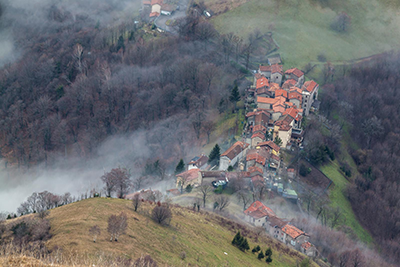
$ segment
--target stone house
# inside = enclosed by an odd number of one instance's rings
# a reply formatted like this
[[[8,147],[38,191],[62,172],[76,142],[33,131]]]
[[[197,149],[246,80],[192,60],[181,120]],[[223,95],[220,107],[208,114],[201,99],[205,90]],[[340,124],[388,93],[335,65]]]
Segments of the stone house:
[[[304,73],[300,70],[296,68],[294,68],[287,70],[285,73],[285,78],[288,79],[292,79],[296,81],[296,82],[295,86],[300,87],[303,85],[304,81]]]
[[[302,93],[301,89],[297,88],[298,87],[294,87],[289,90],[288,99],[288,101],[292,103],[297,107],[295,108],[302,109],[303,107],[302,97]]]
[[[251,147],[255,147],[260,143],[265,141],[266,140],[265,135],[265,134],[261,132],[258,132],[254,133],[251,137]]]
[[[257,125],[261,125],[267,128],[271,115],[268,111],[264,110],[260,110],[258,108],[256,111],[250,112],[246,114],[247,121],[249,125],[253,125],[253,126]]]
[[[283,242],[282,227],[284,227],[287,223],[287,222],[275,216],[273,216],[269,218],[265,224],[264,227],[269,234],[275,238]]]
[[[274,212],[268,207],[259,201],[254,201],[249,207],[249,208],[244,211],[245,216],[245,220],[255,226],[264,226],[264,225],[267,221],[268,217],[275,216],[276,216]]]
[[[246,158],[246,162],[247,168],[248,169],[253,166],[255,166],[261,169],[263,169],[265,166],[267,161],[267,157],[263,157],[263,156],[257,153],[250,153],[252,154],[247,154]]]
[[[283,69],[282,66],[278,64],[273,64],[275,65],[271,65],[271,76],[270,81],[274,83],[276,83],[280,86],[282,82],[283,73]]]
[[[202,154],[199,156],[197,156],[192,159],[191,160],[188,164],[188,170],[194,169],[196,169],[194,168],[203,170],[207,168],[208,164],[208,159],[209,159],[206,155]]]
[[[301,245],[309,240],[309,236],[307,234],[296,227],[290,224],[286,224],[282,229],[281,237],[283,238],[283,243],[287,244],[298,250],[300,250]]]
[[[271,66],[264,66],[260,65],[258,71],[259,74],[263,75],[267,78],[270,78],[271,76]]]
[[[315,246],[309,242],[306,242],[301,245],[300,251],[309,257],[314,257],[318,256],[318,252]]]
[[[176,180],[176,187],[179,189],[181,189],[182,182],[185,189],[189,184],[193,187],[197,187],[197,186],[201,185],[201,178],[199,174],[200,170],[197,168],[193,168],[195,169],[191,169],[184,172],[176,175],[177,179]]]
[[[250,145],[244,142],[238,141],[237,142],[222,154],[221,153],[219,169],[224,171],[228,169],[229,166],[234,166],[245,154],[249,146]]]

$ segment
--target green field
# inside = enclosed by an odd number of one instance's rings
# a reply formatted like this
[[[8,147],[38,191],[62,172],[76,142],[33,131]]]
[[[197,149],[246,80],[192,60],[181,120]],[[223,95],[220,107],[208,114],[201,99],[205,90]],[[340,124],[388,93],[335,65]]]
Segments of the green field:
[[[339,171],[339,167],[336,162],[331,162],[330,164],[326,164],[319,169],[334,182],[334,187],[330,187],[329,197],[331,201],[331,206],[335,207],[339,206],[342,211],[344,216],[346,220],[345,224],[353,229],[358,238],[362,241],[368,244],[372,243],[372,238],[370,234],[361,226],[356,217],[353,211],[350,203],[345,195],[345,191],[349,183],[343,175]]]
[[[328,61],[341,61],[355,59],[372,55],[399,48],[400,44],[400,32],[397,28],[400,24],[400,16],[397,16],[398,6],[397,1],[383,0],[325,0],[251,0],[235,9],[214,17],[211,21],[221,33],[232,32],[245,38],[255,29],[259,29],[263,33],[271,31],[280,48],[278,51],[281,55],[287,68],[295,66],[301,68],[309,62],[317,62],[318,54],[324,54]],[[330,29],[330,24],[339,12],[346,12],[352,18],[350,30],[346,33],[338,33]],[[322,7],[319,2],[333,3],[328,6]]]

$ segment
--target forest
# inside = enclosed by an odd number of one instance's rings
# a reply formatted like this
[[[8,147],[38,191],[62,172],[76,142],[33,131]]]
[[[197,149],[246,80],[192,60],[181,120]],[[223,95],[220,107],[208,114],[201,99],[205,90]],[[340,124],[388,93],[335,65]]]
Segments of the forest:
[[[356,163],[359,174],[356,178],[354,183],[348,190],[348,197],[351,202],[353,209],[361,223],[370,231],[379,245],[381,252],[394,262],[400,262],[400,188],[399,184],[400,166],[400,94],[399,90],[400,82],[398,71],[400,54],[389,54],[376,61],[353,66],[343,78],[325,87],[325,92],[323,110],[334,120],[348,130],[351,137],[348,148],[351,155]]]
[[[81,8],[70,8],[55,1],[47,5],[43,4],[38,16],[23,7],[13,4],[5,4],[1,19],[1,26],[11,32],[16,46],[13,51],[19,51],[18,59],[6,64],[0,71],[0,114],[1,154],[7,161],[8,166],[31,166],[40,162],[52,164],[57,155],[63,157],[77,157],[86,158],[92,156],[98,144],[110,136],[127,134],[139,130],[147,131],[145,143],[151,150],[151,157],[176,160],[186,156],[186,144],[191,142],[191,148],[202,135],[209,135],[213,125],[213,113],[218,105],[223,111],[229,102],[228,97],[236,79],[241,75],[240,69],[232,68],[224,53],[219,36],[211,24],[191,15],[177,24],[179,36],[168,35],[161,38],[156,31],[134,23],[131,18],[113,23],[112,12],[120,12],[128,1],[102,1],[102,5],[92,10],[88,8],[92,3],[74,3]]]

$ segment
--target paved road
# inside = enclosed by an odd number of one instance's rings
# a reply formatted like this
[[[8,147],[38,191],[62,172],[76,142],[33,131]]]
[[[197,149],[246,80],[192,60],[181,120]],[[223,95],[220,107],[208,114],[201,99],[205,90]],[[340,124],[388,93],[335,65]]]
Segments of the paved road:
[[[171,16],[161,15],[155,20],[155,24],[157,27],[169,32],[177,34],[175,33],[177,33],[173,26],[168,26],[165,24],[167,20],[169,20],[173,21],[186,16],[186,12],[188,8],[189,2],[189,0],[180,0],[178,5],[180,6],[180,9],[175,11]]]

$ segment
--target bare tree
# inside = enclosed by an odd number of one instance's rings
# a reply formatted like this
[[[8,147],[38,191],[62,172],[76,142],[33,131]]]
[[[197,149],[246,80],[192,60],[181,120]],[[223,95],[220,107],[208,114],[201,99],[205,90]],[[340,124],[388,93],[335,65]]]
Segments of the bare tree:
[[[139,207],[141,202],[140,195],[141,194],[137,193],[133,196],[132,201],[132,202],[134,209],[135,213]]]
[[[237,197],[239,201],[239,202],[243,203],[243,211],[244,209],[245,211],[247,206],[251,200],[250,196],[249,198],[249,193],[248,191],[243,189],[243,190],[238,191],[237,193]]]
[[[142,185],[146,179],[146,176],[141,176],[137,178],[136,178],[133,183],[134,189],[136,190],[140,190],[142,186]]]
[[[89,234],[93,237],[93,242],[96,242],[97,237],[100,235],[101,231],[99,226],[97,225],[92,226],[89,230]]]
[[[107,230],[109,233],[111,237],[110,236],[110,241],[114,241],[112,240],[118,241],[119,236],[124,233],[127,227],[127,217],[125,213],[121,212],[121,214],[117,216],[118,215],[111,215],[108,220],[108,226]]]
[[[213,190],[211,186],[207,185],[201,185],[199,188],[199,193],[201,197],[203,204],[203,208],[205,208],[206,201],[212,192],[212,190]]]
[[[341,211],[340,207],[336,207],[336,208],[331,210],[330,212],[331,222],[331,227],[332,229],[341,222],[342,219],[346,217],[343,216],[342,209]]]
[[[203,128],[205,132],[207,135],[207,145],[210,141],[210,136],[212,132],[215,128],[215,123],[211,121],[205,121],[203,124]]]
[[[156,222],[162,225],[169,225],[170,222],[172,217],[172,213],[170,209],[167,207],[163,205],[159,206],[156,206],[152,211],[152,219]]]
[[[226,195],[221,194],[214,197],[216,198],[214,198],[215,202],[219,205],[217,206],[219,210],[220,211],[221,211],[225,209],[225,208],[229,206],[230,202],[230,200],[228,196]]]
[[[111,197],[112,192],[116,191],[119,198],[123,198],[126,194],[131,184],[130,179],[130,175],[127,169],[125,168],[119,168],[121,167],[113,169],[109,172],[104,174],[101,178],[105,185],[106,196]]]

